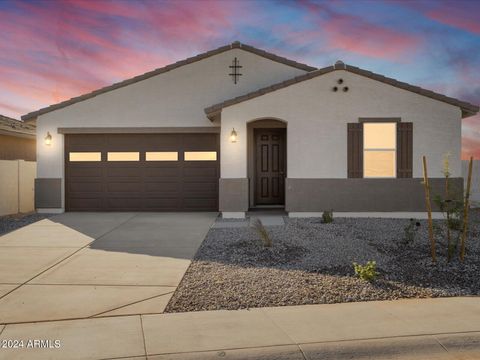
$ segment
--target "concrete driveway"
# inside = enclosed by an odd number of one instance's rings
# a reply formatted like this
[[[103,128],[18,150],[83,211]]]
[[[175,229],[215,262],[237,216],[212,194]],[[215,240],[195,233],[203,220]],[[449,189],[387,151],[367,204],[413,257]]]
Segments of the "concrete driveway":
[[[195,253],[216,218],[217,213],[64,213],[27,226],[0,237],[0,324],[51,320],[85,318],[100,316],[157,313],[161,313],[181,280]]]

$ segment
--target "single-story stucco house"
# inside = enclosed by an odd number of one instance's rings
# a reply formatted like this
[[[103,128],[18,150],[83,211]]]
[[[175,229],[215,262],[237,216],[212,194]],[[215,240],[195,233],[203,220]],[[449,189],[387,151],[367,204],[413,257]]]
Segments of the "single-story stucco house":
[[[459,189],[463,188],[461,174],[461,121],[479,111],[477,106],[339,62],[320,70],[238,42],[219,48],[23,116],[24,121],[36,121],[38,141],[37,148],[36,208],[41,211],[221,211],[225,217],[242,217],[252,207],[282,207],[292,216],[315,215],[325,210],[349,213],[395,212],[408,213],[425,211],[422,183],[422,155],[427,156],[433,192],[442,189],[442,159],[445,153],[451,153],[451,182]]]

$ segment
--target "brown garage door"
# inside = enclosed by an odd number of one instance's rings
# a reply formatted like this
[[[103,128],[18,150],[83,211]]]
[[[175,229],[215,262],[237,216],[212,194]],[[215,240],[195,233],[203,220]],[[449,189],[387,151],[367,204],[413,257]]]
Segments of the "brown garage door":
[[[70,134],[65,136],[65,195],[67,211],[218,211],[219,149],[219,134]]]

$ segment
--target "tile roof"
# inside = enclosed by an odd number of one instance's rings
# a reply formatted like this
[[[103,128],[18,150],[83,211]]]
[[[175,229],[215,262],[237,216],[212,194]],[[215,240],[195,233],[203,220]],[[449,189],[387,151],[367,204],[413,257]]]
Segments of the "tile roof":
[[[157,75],[167,72],[185,65],[190,64],[232,49],[241,49],[249,52],[280,63],[306,71],[311,71],[316,69],[316,68],[279,56],[237,41],[230,44],[218,48],[177,62],[134,77],[102,88],[70,99],[32,112],[22,116],[23,121],[33,120],[38,116],[94,97],[101,94],[144,80]]]
[[[36,134],[36,126],[32,124],[25,123],[22,121],[1,115],[0,116],[0,134],[4,134],[14,136],[31,138],[35,138]]]
[[[338,70],[343,70],[375,80],[437,100],[462,108],[462,117],[465,118],[476,114],[479,110],[478,106],[428,90],[375,73],[353,66],[347,65],[339,60],[335,65],[315,70],[310,72],[279,83],[245,94],[205,108],[205,112],[210,119],[217,117],[223,108],[237,104],[289,86],[301,82]]]

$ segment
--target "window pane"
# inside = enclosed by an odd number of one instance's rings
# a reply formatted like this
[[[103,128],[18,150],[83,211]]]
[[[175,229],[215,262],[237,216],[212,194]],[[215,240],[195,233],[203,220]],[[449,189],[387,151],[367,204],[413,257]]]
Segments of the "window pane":
[[[107,160],[110,161],[139,161],[139,152],[108,152],[107,155]]]
[[[364,123],[364,149],[396,149],[396,123]]]
[[[69,161],[73,162],[90,161],[101,161],[101,152],[70,152],[69,155]]]
[[[177,161],[178,159],[178,152],[146,152],[146,161]]]
[[[195,152],[185,152],[184,155],[184,160],[187,161],[216,161],[217,159],[217,154],[215,151],[209,152],[205,152],[197,151]]]
[[[364,151],[364,177],[396,177],[395,162],[395,151]]]

